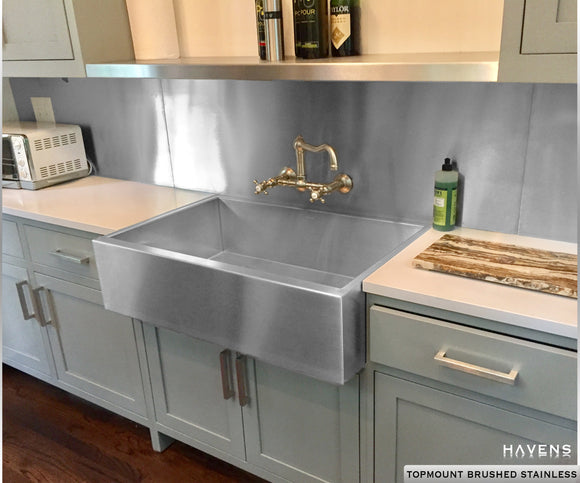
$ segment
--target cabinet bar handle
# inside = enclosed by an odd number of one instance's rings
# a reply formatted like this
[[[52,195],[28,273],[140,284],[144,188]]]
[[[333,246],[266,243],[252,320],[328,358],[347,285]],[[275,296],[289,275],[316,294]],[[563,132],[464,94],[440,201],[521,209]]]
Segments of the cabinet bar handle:
[[[514,385],[518,374],[518,370],[512,370],[508,373],[506,373],[494,370],[445,357],[445,351],[441,350],[435,355],[434,360],[440,364],[455,370],[467,373],[510,385]]]
[[[23,280],[15,284],[16,286],[17,292],[21,307],[23,316],[25,320],[37,317],[35,313],[30,313],[28,310],[27,304],[23,288],[26,285],[28,288],[31,300],[33,300],[33,304],[34,306],[34,301],[32,292],[30,290],[30,286],[27,280]]]
[[[237,354],[236,359],[236,375],[237,379],[239,403],[241,407],[245,406],[249,403],[250,399],[247,391],[246,376],[246,357],[242,354]]]
[[[227,400],[235,396],[235,392],[232,386],[231,379],[231,352],[228,348],[220,353],[220,360],[221,376],[223,395],[224,399]]]
[[[53,324],[54,318],[51,302],[48,295],[48,291],[43,287],[39,287],[33,290],[33,292],[38,301],[37,306],[38,318],[40,325],[44,327],[44,326]],[[44,311],[43,305],[42,298],[40,294],[41,291],[45,291],[50,317],[47,321]]]
[[[55,251],[51,252],[51,254],[60,258],[67,261],[80,264],[88,264],[90,261],[90,256],[78,256],[73,254],[67,253],[61,249],[56,249]]]

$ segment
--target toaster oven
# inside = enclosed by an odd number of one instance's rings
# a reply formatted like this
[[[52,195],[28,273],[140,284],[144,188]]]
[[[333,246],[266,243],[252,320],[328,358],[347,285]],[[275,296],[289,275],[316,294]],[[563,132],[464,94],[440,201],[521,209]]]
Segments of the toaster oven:
[[[87,160],[81,132],[79,125],[27,122],[3,123],[2,144],[2,186],[9,188],[21,188],[34,190],[66,181],[89,175],[89,166]]]

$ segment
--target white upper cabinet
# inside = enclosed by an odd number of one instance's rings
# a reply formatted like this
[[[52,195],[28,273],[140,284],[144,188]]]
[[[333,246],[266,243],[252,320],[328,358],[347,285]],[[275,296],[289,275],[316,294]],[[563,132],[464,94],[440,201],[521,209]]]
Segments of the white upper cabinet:
[[[62,0],[4,0],[3,17],[4,34],[3,53],[3,59],[8,61],[21,60],[70,60],[74,59],[65,10]]]
[[[3,75],[7,77],[86,77],[85,64],[133,59],[133,49],[125,0],[13,0],[3,0]]]
[[[577,82],[577,0],[505,0],[498,80],[506,82],[538,82],[573,83]]]

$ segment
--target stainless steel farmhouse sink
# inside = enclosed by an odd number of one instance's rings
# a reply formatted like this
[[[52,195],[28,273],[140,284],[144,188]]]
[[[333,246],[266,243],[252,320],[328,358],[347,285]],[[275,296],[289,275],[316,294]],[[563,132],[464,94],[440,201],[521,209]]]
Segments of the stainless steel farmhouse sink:
[[[105,305],[109,309],[163,327],[221,345],[269,363],[333,383],[343,384],[364,366],[365,359],[365,309],[362,279],[387,260],[395,248],[419,231],[419,226],[372,219],[237,200],[215,196],[93,241]]]

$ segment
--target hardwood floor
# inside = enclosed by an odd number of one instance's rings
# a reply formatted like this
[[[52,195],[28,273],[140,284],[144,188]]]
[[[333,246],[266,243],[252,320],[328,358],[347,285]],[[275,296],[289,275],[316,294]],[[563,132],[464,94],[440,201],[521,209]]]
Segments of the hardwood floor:
[[[92,483],[107,482],[201,482],[205,483],[254,482],[264,481],[237,468],[181,443],[176,442],[161,454],[152,450],[148,429],[3,364],[3,481],[9,483],[32,482],[88,482]]]

